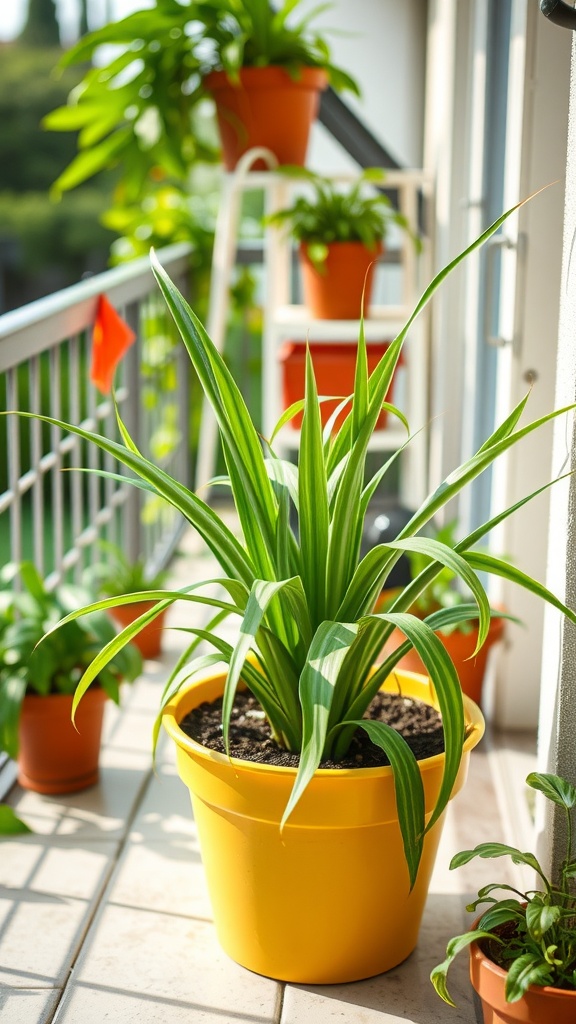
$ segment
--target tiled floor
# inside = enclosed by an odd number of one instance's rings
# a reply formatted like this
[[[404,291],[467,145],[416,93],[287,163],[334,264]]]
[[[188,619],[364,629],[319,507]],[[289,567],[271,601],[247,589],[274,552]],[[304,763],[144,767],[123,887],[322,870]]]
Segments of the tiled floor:
[[[496,796],[495,781],[503,771],[523,777],[531,766],[531,740],[506,743],[485,740],[472,757],[468,784],[450,807],[417,951],[404,964],[387,974],[360,983],[323,987],[282,985],[237,967],[220,949],[214,934],[188,795],[175,772],[172,748],[163,741],[155,774],[150,765],[150,730],[167,669],[185,640],[176,630],[168,634],[163,660],[148,663],[144,676],[124,694],[123,710],[108,708],[99,786],[66,798],[42,797],[15,788],[11,798],[35,833],[20,840],[4,840],[0,846],[0,1021],[9,1024],[120,1024],[410,1024],[473,1024],[476,1020],[464,957],[454,968],[451,987],[459,1009],[451,1010],[438,999],[427,980],[431,967],[442,958],[447,938],[466,926],[466,895],[494,876],[494,865],[481,861],[454,875],[446,869],[452,853],[489,837],[523,843],[527,816],[516,809],[514,817]],[[184,579],[205,578],[207,563],[196,552],[191,538],[187,556],[176,561],[175,572]],[[175,613],[171,623],[182,624],[182,611]]]

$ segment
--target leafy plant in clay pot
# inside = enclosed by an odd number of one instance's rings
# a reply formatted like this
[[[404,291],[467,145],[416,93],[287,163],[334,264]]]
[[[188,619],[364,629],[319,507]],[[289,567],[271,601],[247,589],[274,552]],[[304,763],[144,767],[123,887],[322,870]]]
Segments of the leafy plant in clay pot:
[[[310,186],[311,193],[297,195],[291,205],[269,215],[267,222],[287,230],[299,245],[305,303],[314,317],[321,319],[359,319],[364,301],[364,312],[369,310],[372,289],[374,264],[382,253],[384,241],[391,226],[395,225],[403,231],[409,231],[406,218],[396,210],[387,195],[376,187],[385,183],[385,172],[378,168],[366,168],[351,185],[347,186],[303,168],[282,166],[281,172]],[[417,248],[420,242],[414,238]]]
[[[274,454],[274,436],[262,442],[234,380],[197,317],[154,258],[154,272],[218,422],[241,537],[206,503],[137,450],[120,422],[121,442],[45,417],[119,460],[139,484],[175,506],[205,541],[223,570],[217,579],[148,594],[157,604],[105,646],[79,682],[74,703],[78,709],[93,680],[119,649],[175,600],[214,609],[206,626],[189,625],[191,639],[164,690],[161,719],[176,742],[179,772],[191,791],[218,935],[226,951],[245,967],[276,978],[311,983],[347,981],[377,974],[400,963],[414,948],[447,802],[464,783],[469,753],[483,733],[482,715],[462,692],[455,668],[431,625],[408,612],[419,594],[448,566],[470,590],[479,612],[479,649],[488,635],[491,608],[476,572],[495,573],[514,580],[576,620],[576,615],[541,585],[500,559],[470,550],[523,502],[502,511],[452,548],[421,534],[433,517],[497,457],[566,410],[558,410],[520,427],[527,395],[473,456],[457,469],[425,500],[395,539],[378,545],[360,559],[363,522],[371,497],[400,452],[394,453],[367,482],[365,467],[369,443],[411,323],[452,268],[499,229],[505,214],[434,280],[372,374],[368,376],[365,338],[360,330],[354,394],[348,416],[339,428],[323,427],[312,365],[308,357],[298,466],[283,461]],[[404,551],[423,551],[433,562],[400,594],[387,612],[373,611],[389,573]],[[389,722],[398,717],[414,712],[418,744],[431,731],[433,743],[417,758],[407,741]],[[413,645],[422,658],[428,678],[396,672],[397,661]],[[216,712],[215,749],[193,738],[200,717]],[[402,629],[406,642],[379,666],[376,659],[394,626]],[[263,726],[266,735],[256,742],[258,762],[242,756],[244,730]],[[102,600],[63,619],[65,625],[84,613],[141,599],[138,595]],[[435,628],[471,617],[453,607],[436,614]],[[342,878],[354,877],[354,895],[346,907],[346,928],[342,927]],[[231,616],[240,626],[234,645],[221,635],[220,623]],[[277,429],[303,406],[301,402],[282,416]],[[209,653],[196,649],[205,640]]]
[[[214,146],[202,115],[202,103],[209,97],[215,98],[226,167],[232,170],[243,152],[262,145],[272,151],[280,163],[304,163],[310,125],[317,112],[320,92],[329,85],[359,93],[353,78],[333,64],[326,38],[311,26],[320,8],[298,16],[296,10],[302,0],[285,0],[276,10],[268,0],[197,0],[185,5],[173,0],[156,0],[155,8],[136,11],[83,37],[63,58],[62,65],[87,62],[105,45],[121,46],[105,65],[90,68],[68,105],[51,112],[42,123],[50,130],[79,130],[79,154],[56,182],[56,190],[67,190],[98,171],[123,161],[125,179],[135,200],[144,178],[150,175],[185,182],[192,165],[199,160],[214,159]]]
[[[46,793],[69,792],[92,784],[98,779],[98,760],[104,703],[107,697],[118,703],[120,682],[136,678],[142,668],[139,652],[130,644],[118,650],[108,664],[98,671],[94,691],[76,731],[71,722],[72,699],[79,681],[103,646],[115,638],[115,630],[107,616],[100,612],[70,622],[44,639],[45,635],[66,614],[84,606],[91,598],[89,591],[64,584],[49,592],[33,563],[7,563],[0,572],[0,749],[18,761],[18,782],[27,788]]]
[[[573,840],[572,817],[576,802],[576,787],[563,778],[551,774],[534,772],[526,778],[527,785],[541,793],[564,811],[566,843],[565,854],[553,879],[548,877],[534,854],[495,842],[488,842],[456,855],[449,866],[453,869],[466,864],[476,857],[489,858],[510,857],[514,864],[521,864],[536,872],[541,884],[539,888],[523,892],[509,884],[491,883],[478,891],[478,898],[466,908],[473,913],[482,904],[490,905],[475,922],[472,930],[450,940],[445,961],[432,970],[431,979],[438,994],[450,1005],[454,1005],[447,988],[447,972],[455,957],[465,948],[470,947],[470,967],[472,984],[482,999],[485,1024],[511,1024],[528,1021],[532,1024],[571,1024],[576,1018],[576,899],[572,882],[576,873],[576,851]],[[507,895],[497,899],[499,891]]]
[[[106,541],[101,541],[99,546],[104,556],[102,560],[89,567],[85,574],[85,579],[92,589],[104,597],[114,597],[139,592],[143,594],[160,589],[167,579],[167,571],[161,571],[151,576],[146,570],[144,559],[130,560],[119,546]],[[133,642],[144,658],[154,658],[160,655],[165,612],[135,636]],[[122,628],[152,607],[155,602],[144,599],[136,604],[112,606],[109,610],[109,614]]]

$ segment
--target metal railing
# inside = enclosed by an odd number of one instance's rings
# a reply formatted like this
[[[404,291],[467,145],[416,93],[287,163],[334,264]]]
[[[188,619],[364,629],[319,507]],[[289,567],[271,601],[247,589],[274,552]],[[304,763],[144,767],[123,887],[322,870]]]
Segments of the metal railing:
[[[189,363],[183,346],[179,343],[146,257],[109,271],[0,317],[0,409],[44,413],[117,439],[118,430],[112,398],[100,395],[89,381],[93,324],[99,295],[104,294],[134,330],[137,339],[124,358],[114,380],[119,411],[139,449],[188,486],[192,480],[189,435]],[[166,564],[185,524],[174,510],[112,475],[125,473],[118,462],[84,440],[39,420],[10,415],[0,417],[0,458],[0,562],[32,560],[50,585],[69,575],[78,580],[84,568],[95,559],[100,536],[120,545],[131,560],[143,557],[152,572]],[[190,247],[176,244],[160,251],[159,258],[176,284],[186,293]],[[81,467],[97,471],[84,474]]]

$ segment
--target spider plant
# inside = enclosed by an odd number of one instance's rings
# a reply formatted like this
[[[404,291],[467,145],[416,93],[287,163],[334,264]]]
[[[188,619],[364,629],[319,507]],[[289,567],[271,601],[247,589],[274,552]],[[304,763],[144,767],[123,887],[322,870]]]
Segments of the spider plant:
[[[434,630],[477,614],[479,621],[478,648],[486,641],[491,611],[477,572],[496,574],[515,582],[555,606],[576,622],[576,615],[542,585],[501,559],[469,549],[534,495],[530,495],[502,511],[452,547],[420,535],[427,523],[500,455],[567,410],[559,409],[523,426],[518,425],[528,399],[527,395],[473,456],[453,471],[423,503],[393,542],[381,543],[360,559],[363,522],[370,499],[400,452],[391,455],[367,483],[364,472],[368,446],[409,327],[449,272],[497,230],[509,214],[503,215],[433,280],[372,374],[368,376],[365,337],[360,329],[354,391],[348,415],[337,431],[330,420],[324,429],[311,360],[307,358],[305,399],[284,412],[276,429],[304,408],[298,466],[284,461],[274,454],[274,436],[262,442],[235,382],[198,318],[153,256],[153,270],[217,420],[241,534],[240,539],[204,501],[139,452],[119,418],[120,442],[48,417],[49,421],[108,452],[131,472],[135,484],[164,498],[184,515],[219,560],[224,597],[207,596],[201,583],[175,591],[166,589],[96,602],[89,611],[150,598],[157,604],[105,646],[81,680],[74,697],[76,706],[99,671],[145,624],[176,600],[214,607],[213,619],[204,629],[189,626],[193,638],[166,685],[162,704],[166,704],[186,679],[220,660],[229,665],[223,700],[223,735],[228,746],[230,714],[241,677],[263,708],[277,743],[301,756],[283,822],[288,819],[323,757],[344,755],[357,728],[362,728],[387,754],[394,770],[398,815],[411,882],[416,878],[426,831],[439,819],[451,794],[459,768],[466,729],[462,694],[456,670]],[[443,778],[431,819],[425,823],[423,789],[417,762],[402,738],[390,726],[362,718],[380,686],[412,644],[417,649],[433,682],[443,720],[445,747]],[[472,603],[439,611],[423,621],[408,612],[418,594],[447,566],[472,593]],[[374,614],[375,603],[395,562],[407,551],[420,551],[433,560],[384,613]],[[375,660],[395,625],[406,635],[406,641],[375,670]],[[239,637],[234,647],[217,635],[219,622],[230,615],[239,622]],[[213,653],[198,657],[196,647],[204,639],[212,645]],[[296,509],[297,531],[291,525],[291,504]]]

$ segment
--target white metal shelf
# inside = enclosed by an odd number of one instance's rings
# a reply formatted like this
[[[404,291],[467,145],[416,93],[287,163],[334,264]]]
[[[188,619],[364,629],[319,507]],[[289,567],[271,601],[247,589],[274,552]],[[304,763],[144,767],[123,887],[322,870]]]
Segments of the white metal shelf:
[[[301,305],[284,305],[276,308],[270,328],[286,338],[292,331],[299,337],[305,336],[312,340],[336,342],[341,341],[356,341],[360,330],[360,320],[337,320],[313,319],[307,307]],[[364,320],[364,328],[366,341],[392,340],[403,327],[411,311],[409,307],[399,306],[372,306],[369,317]]]
[[[292,244],[280,230],[269,226],[266,231],[264,249],[265,291],[262,355],[262,434],[269,438],[282,412],[282,370],[278,352],[285,341],[301,341],[342,343],[357,341],[360,323],[356,320],[314,320],[305,306],[292,305]],[[235,172],[225,175],[216,231],[212,271],[208,331],[219,351],[223,351],[231,279],[236,256],[241,195],[245,191],[257,189],[264,193],[266,213],[272,213],[288,205],[295,183],[283,174],[275,173],[276,161],[269,151],[258,149],[245,154]],[[398,256],[401,273],[401,304],[372,307],[365,321],[365,335],[367,344],[392,340],[404,326],[418,298],[422,277],[428,281],[429,243],[425,240],[422,256],[418,257],[410,237],[401,233]],[[404,399],[399,403],[413,430],[420,430],[428,422],[428,352],[427,319],[425,312],[412,327],[406,340],[404,364],[399,374]],[[421,195],[431,195],[430,180],[422,170],[386,172],[386,187],[398,190],[399,208],[414,234],[419,233]],[[409,507],[419,504],[427,492],[427,447],[425,438],[402,453],[401,498]],[[201,487],[213,476],[216,435],[215,421],[205,403],[203,413],[196,487]],[[369,448],[392,452],[404,444],[406,437],[403,428],[394,426],[375,431]],[[287,455],[298,446],[299,431],[285,426],[275,438],[275,450]],[[264,173],[250,171],[251,164],[263,157],[271,169]],[[335,180],[355,180],[352,175],[332,175]]]

